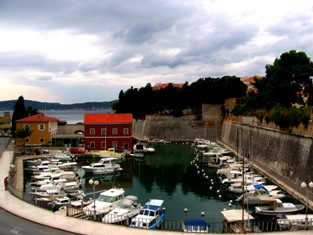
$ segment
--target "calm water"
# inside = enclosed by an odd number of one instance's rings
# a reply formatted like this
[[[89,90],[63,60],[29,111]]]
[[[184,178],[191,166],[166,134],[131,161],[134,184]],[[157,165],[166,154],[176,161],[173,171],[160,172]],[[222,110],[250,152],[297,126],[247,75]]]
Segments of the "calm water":
[[[68,124],[75,124],[79,122],[83,122],[84,120],[84,114],[87,113],[113,113],[113,111],[111,110],[39,110],[39,112],[43,113],[47,116],[48,116],[60,119],[58,120],[63,120],[67,121]],[[0,110],[0,116],[3,116],[3,113],[6,112],[10,112],[10,113],[12,117],[13,112],[12,110],[8,110],[6,111]]]
[[[89,178],[97,178],[100,183],[96,188],[96,191],[101,191],[111,188],[112,186],[124,188],[126,195],[134,195],[138,196],[140,202],[143,204],[152,198],[159,198],[165,200],[166,212],[166,220],[183,220],[193,218],[202,218],[209,222],[222,222],[223,218],[220,212],[224,209],[240,208],[239,204],[235,202],[236,198],[240,195],[235,194],[231,194],[223,190],[217,178],[215,169],[205,169],[206,178],[201,171],[199,175],[198,170],[191,162],[195,156],[190,144],[170,144],[168,145],[152,145],[156,150],[155,154],[146,156],[144,160],[132,159],[127,159],[121,165],[124,170],[117,175],[99,176],[95,177],[91,174],[85,175],[83,169],[78,172],[82,176],[83,182],[83,189],[89,199],[93,197],[92,188],[88,183]],[[84,113],[104,113],[104,111],[88,111],[76,110],[66,111],[51,110],[43,112],[48,116],[55,117],[68,123],[72,124],[83,121]],[[97,161],[100,159],[79,159],[78,163],[80,166],[89,164],[93,161]],[[289,196],[284,201],[297,202]],[[248,207],[249,212],[254,212],[254,207]],[[230,199],[234,202],[229,206]],[[183,212],[186,207],[188,212]],[[1,110],[0,115],[4,115]],[[204,216],[200,215],[204,211]],[[259,218],[253,214],[258,219],[265,219]]]
[[[182,220],[192,218],[202,218],[209,222],[221,222],[223,219],[221,212],[224,208],[229,208],[229,200],[234,198],[226,192],[217,192],[220,188],[216,174],[216,170],[212,169],[206,172],[210,176],[207,178],[202,175],[197,173],[198,169],[190,163],[194,158],[194,152],[189,144],[171,144],[167,145],[152,145],[156,150],[155,154],[146,156],[144,160],[129,158],[122,164],[123,171],[117,176],[110,175],[105,177],[97,177],[100,183],[96,188],[96,191],[110,188],[112,185],[124,188],[126,195],[136,195],[141,203],[143,204],[152,198],[159,198],[165,200],[166,214],[166,218],[170,220]],[[94,178],[92,174],[85,175],[82,169],[79,173],[83,178],[83,190],[87,193],[91,193],[87,196],[93,198],[92,188],[88,183],[89,178]],[[88,160],[81,160],[80,165],[89,164],[91,159]],[[189,209],[187,213],[183,212],[185,208]],[[212,178],[214,184],[210,183]],[[204,212],[204,217],[200,214]],[[232,208],[236,206],[233,203]],[[222,194],[222,198],[218,197]],[[93,160],[98,162],[98,159]]]

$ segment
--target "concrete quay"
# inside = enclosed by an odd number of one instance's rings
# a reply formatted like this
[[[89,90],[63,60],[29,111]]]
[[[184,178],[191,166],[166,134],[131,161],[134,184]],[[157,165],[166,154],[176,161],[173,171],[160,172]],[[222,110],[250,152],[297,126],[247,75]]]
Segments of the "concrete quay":
[[[105,234],[116,235],[126,234],[129,235],[157,235],[164,234],[173,235],[186,234],[182,232],[165,231],[155,230],[145,230],[107,224],[85,220],[77,219],[65,216],[64,213],[56,213],[34,206],[23,201],[14,196],[8,191],[4,191],[4,183],[1,179],[0,188],[0,207],[5,210],[17,216],[36,223],[62,230],[71,232],[74,234],[99,235],[107,235]],[[13,157],[13,151],[4,151],[0,159],[0,177],[3,179],[11,173],[10,164]],[[278,235],[282,234],[295,235],[305,235],[312,234],[312,230],[310,231],[301,231],[267,232],[268,235]],[[23,174],[23,168],[22,164],[15,166],[16,173],[14,177]]]

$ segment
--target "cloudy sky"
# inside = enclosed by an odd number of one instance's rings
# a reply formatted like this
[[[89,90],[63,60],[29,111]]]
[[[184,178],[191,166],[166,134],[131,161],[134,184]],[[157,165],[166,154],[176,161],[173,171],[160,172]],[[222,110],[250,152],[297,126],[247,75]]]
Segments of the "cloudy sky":
[[[109,101],[117,99],[121,89],[125,91],[131,87],[137,88],[144,87],[148,83],[183,83],[187,81],[191,83],[203,77],[221,77],[227,75],[244,76],[265,75],[265,64],[271,64],[283,53],[292,50],[304,51],[309,57],[313,59],[313,1],[303,0],[294,1],[290,0],[170,0],[21,0],[0,0],[0,101],[16,99],[22,94],[24,99],[48,102],[58,102],[66,104],[94,101]]]

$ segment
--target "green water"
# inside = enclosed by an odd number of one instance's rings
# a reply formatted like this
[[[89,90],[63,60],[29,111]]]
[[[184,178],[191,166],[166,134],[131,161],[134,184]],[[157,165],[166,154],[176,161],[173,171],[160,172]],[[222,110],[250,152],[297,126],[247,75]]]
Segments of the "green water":
[[[216,169],[205,169],[206,177],[204,177],[202,171],[200,175],[197,168],[191,162],[195,156],[190,144],[170,144],[166,145],[152,145],[156,150],[156,154],[148,155],[143,159],[127,159],[121,165],[123,169],[118,176],[96,176],[100,182],[95,191],[106,190],[112,186],[121,187],[126,191],[125,195],[136,195],[141,203],[143,204],[153,198],[159,198],[165,200],[166,214],[166,220],[183,220],[193,218],[201,218],[209,222],[222,222],[223,218],[220,212],[224,209],[231,209],[240,206],[233,203],[229,205],[230,200],[234,201],[239,195],[232,195],[227,192],[222,190],[216,175]],[[87,197],[93,197],[92,191],[92,187],[86,183],[91,178],[96,178],[92,175],[83,175],[83,190],[87,193],[92,193]],[[89,162],[81,162],[80,164],[90,163],[90,159]],[[92,160],[97,161],[98,159]]]

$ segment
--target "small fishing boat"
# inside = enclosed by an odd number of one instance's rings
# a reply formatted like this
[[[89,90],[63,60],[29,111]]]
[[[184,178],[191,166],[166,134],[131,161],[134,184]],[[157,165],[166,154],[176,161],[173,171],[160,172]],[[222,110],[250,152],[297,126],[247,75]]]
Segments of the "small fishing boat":
[[[131,221],[130,227],[142,228],[147,229],[154,229],[159,227],[164,219],[165,209],[163,208],[164,200],[156,199],[151,199],[150,201],[146,203],[137,216],[134,217]]]
[[[293,230],[306,229],[310,229],[310,231],[313,227],[313,214],[296,214],[294,215],[282,215],[282,217],[278,219],[277,218],[277,223],[281,230]],[[307,217],[307,221],[306,219]]]
[[[229,210],[221,211],[221,212],[225,219],[223,222],[223,232],[228,233],[253,233],[254,231],[250,223],[250,220],[254,220],[254,217],[244,210],[242,209],[231,209],[233,210]]]
[[[297,213],[305,208],[305,206],[301,204],[295,204],[288,202],[283,203],[280,199],[269,197],[268,197],[263,200],[267,200],[270,201],[269,204],[269,206],[261,206],[255,207],[255,213],[265,215],[269,215],[288,214]]]
[[[183,221],[182,226],[183,232],[201,233],[208,233],[209,224],[207,224],[204,220],[200,219],[191,219]]]

